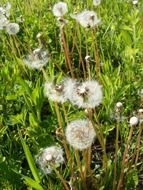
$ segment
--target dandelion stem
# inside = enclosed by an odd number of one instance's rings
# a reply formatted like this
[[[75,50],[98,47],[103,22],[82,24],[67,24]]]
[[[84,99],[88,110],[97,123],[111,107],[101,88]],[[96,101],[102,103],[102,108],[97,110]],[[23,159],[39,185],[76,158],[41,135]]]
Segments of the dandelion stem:
[[[114,166],[114,172],[113,185],[113,190],[117,189],[116,188],[116,186],[117,180],[116,182],[117,168],[117,157],[119,146],[118,146],[119,132],[119,123],[118,121],[116,128],[116,135],[115,148],[115,153]]]
[[[56,174],[63,184],[65,189],[68,190],[69,190],[69,188],[66,183],[65,179],[63,177],[59,172],[60,171],[56,171],[58,170],[54,167],[53,168]]]
[[[58,104],[59,103],[55,102],[55,109],[57,117],[58,123],[62,133],[62,135],[64,138],[64,140],[61,142],[63,142],[63,146],[64,146],[67,158],[68,159],[70,159],[70,154],[65,140],[64,130],[62,124],[61,118],[59,110]]]
[[[61,28],[61,37],[63,45],[65,56],[67,67],[70,71],[72,78],[75,78],[74,73],[72,68],[72,64],[70,59],[69,50],[66,43],[65,36],[63,28]]]
[[[93,42],[94,46],[93,50],[94,48],[94,53],[96,64],[96,73],[98,78],[100,74],[100,59],[99,54],[97,41],[96,34],[97,30],[96,32],[96,28],[94,28],[92,32],[92,36],[94,44]]]
[[[80,173],[82,182],[83,190],[87,190],[86,183],[86,176],[84,176],[84,174],[82,170],[82,167],[81,162],[79,157],[79,153],[78,150],[75,150],[75,156],[78,168],[79,168]]]
[[[134,128],[133,124],[130,129],[128,138],[127,142],[123,155],[123,157],[121,165],[121,170],[118,184],[117,189],[118,190],[120,190],[122,185],[122,183],[124,176],[124,171],[126,163],[126,158],[128,151],[129,145],[133,132],[133,126]]]
[[[139,133],[137,139],[136,149],[134,150],[136,150],[136,154],[135,165],[136,166],[138,161],[140,149],[141,139],[143,128],[143,122],[140,127]]]

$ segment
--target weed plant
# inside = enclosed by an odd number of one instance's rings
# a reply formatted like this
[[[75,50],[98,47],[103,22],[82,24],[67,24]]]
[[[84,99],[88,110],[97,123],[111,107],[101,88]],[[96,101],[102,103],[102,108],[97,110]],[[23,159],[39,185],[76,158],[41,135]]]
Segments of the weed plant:
[[[143,140],[142,135],[143,125],[143,0],[134,1],[130,0],[93,0],[66,0],[62,2],[51,0],[10,0],[8,5],[7,0],[0,0],[0,77],[1,81],[0,90],[1,94],[0,107],[0,190],[48,190],[139,190],[143,189]]]

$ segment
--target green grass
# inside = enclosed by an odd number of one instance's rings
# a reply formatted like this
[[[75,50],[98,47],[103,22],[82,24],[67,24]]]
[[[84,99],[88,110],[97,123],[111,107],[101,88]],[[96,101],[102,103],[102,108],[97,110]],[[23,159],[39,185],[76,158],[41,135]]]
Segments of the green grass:
[[[52,7],[56,1],[52,0],[17,0],[19,1],[9,0],[12,5],[10,20],[14,22],[22,15],[24,22],[20,24],[20,31],[17,35],[13,36],[8,35],[5,31],[0,31],[0,77],[1,81],[0,88],[1,95],[0,106],[0,190],[33,190],[31,189],[44,190],[48,189],[55,190],[64,190],[61,180],[54,172],[46,176],[41,173],[35,162],[35,156],[41,148],[55,144],[59,144],[63,147],[62,137],[55,134],[60,124],[65,129],[67,122],[77,119],[87,117],[85,111],[74,106],[69,103],[65,103],[64,106],[58,104],[58,110],[60,114],[60,123],[55,109],[55,104],[47,99],[44,94],[44,88],[45,78],[42,71],[32,70],[26,67],[23,62],[23,58],[33,50],[39,47],[41,43],[49,51],[50,59],[48,65],[44,68],[44,72],[47,78],[51,79],[54,77],[59,81],[66,76],[71,76],[69,71],[66,66],[64,53],[59,36],[60,30],[56,19],[52,13]],[[87,54],[91,56],[90,69],[91,78],[96,79],[100,82],[103,87],[104,97],[103,103],[98,107],[93,115],[93,119],[102,142],[97,137],[92,147],[92,155],[91,168],[94,173],[86,175],[86,183],[87,189],[108,190],[113,188],[114,167],[116,128],[119,127],[119,149],[117,155],[117,167],[116,178],[118,183],[119,181],[123,156],[130,130],[129,121],[130,117],[137,116],[138,109],[143,108],[143,100],[141,100],[140,91],[143,87],[143,7],[142,0],[139,1],[138,5],[134,6],[131,1],[123,0],[102,0],[101,5],[95,8],[92,4],[92,0],[82,1],[66,1],[69,8],[69,13],[65,16],[69,23],[64,28],[66,39],[66,43],[70,51],[70,57],[73,63],[72,68],[77,79],[81,80],[85,80],[82,62],[85,66],[85,57]],[[132,137],[129,144],[128,159],[127,164],[125,164],[124,177],[122,184],[124,190],[139,190],[143,188],[143,180],[141,176],[143,169],[142,156],[143,158],[143,139],[140,140],[139,153],[139,158],[137,164],[133,158],[136,154],[136,144],[139,138],[138,135],[142,128],[143,123],[134,128]],[[68,182],[72,179],[75,190],[81,190],[84,188],[80,170],[76,162],[76,152],[66,143],[72,157],[72,163],[68,161],[65,154],[65,164],[57,169],[62,177]],[[84,29],[71,18],[70,14],[84,10],[84,9],[95,10],[102,23],[96,29],[96,31]],[[123,108],[122,114],[126,119],[119,123],[113,118],[115,114],[115,106],[117,102],[123,102]],[[98,74],[95,62],[96,57],[95,52],[97,49],[102,63],[101,72]],[[79,152],[80,163],[84,169],[86,164],[81,152]],[[41,41],[39,42],[35,35],[42,33]],[[7,1],[1,0],[0,7]],[[106,149],[106,154],[103,150],[102,143]],[[100,166],[95,170],[96,164]],[[70,169],[72,164],[73,171]]]

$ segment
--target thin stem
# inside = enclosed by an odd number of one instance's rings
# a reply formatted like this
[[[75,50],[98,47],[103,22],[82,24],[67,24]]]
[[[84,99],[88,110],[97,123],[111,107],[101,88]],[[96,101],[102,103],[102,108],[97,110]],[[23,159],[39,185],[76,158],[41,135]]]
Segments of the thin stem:
[[[78,168],[80,172],[82,182],[83,190],[87,190],[86,183],[86,178],[85,177],[87,176],[84,176],[84,172],[82,171],[82,167],[81,162],[79,157],[79,153],[78,150],[75,150],[75,156]]]
[[[121,167],[121,171],[118,184],[117,189],[118,190],[122,189],[121,188],[122,183],[124,176],[124,171],[126,163],[126,158],[128,151],[129,145],[133,132],[133,130],[134,126],[131,126],[128,138],[126,146],[124,151]]]
[[[58,170],[54,167],[53,168],[56,174],[63,184],[65,189],[68,190],[69,190],[69,188],[66,183],[65,179],[63,177],[59,172],[60,171],[56,171]]]
[[[74,73],[72,67],[72,65],[70,57],[69,50],[67,46],[64,32],[63,28],[61,28],[61,37],[63,45],[65,57],[66,61],[67,67],[70,71],[72,78],[75,78]]]
[[[141,125],[137,139],[136,152],[135,166],[136,166],[138,161],[140,149],[141,139],[143,128],[143,122]]]
[[[116,188],[117,180],[116,181],[117,169],[117,157],[119,146],[118,146],[119,132],[119,123],[118,121],[116,128],[116,135],[115,148],[115,153],[114,166],[114,173],[113,186],[113,190],[117,189]]]
[[[93,32],[92,30],[92,35],[94,48],[92,49],[94,49],[94,53],[96,65],[96,73],[98,78],[100,74],[100,60],[98,47],[96,35],[96,28],[94,28]]]
[[[62,123],[60,114],[58,104],[59,103],[55,102],[55,109],[56,113],[59,126],[60,129],[62,133],[62,135],[64,138],[64,140],[61,142],[63,142],[63,146],[64,146],[67,158],[68,159],[70,159],[70,153],[67,146],[64,135],[64,131]]]

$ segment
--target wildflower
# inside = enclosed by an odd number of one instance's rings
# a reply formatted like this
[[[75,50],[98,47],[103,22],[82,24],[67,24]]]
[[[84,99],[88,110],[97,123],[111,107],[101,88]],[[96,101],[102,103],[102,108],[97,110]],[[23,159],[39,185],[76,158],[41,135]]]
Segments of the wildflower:
[[[58,2],[60,3],[56,3],[53,8],[53,14],[57,17],[61,17],[65,15],[68,11],[67,4],[63,2]]]
[[[102,89],[100,85],[99,85],[97,81],[91,80],[87,80],[89,81],[84,82],[81,84],[76,86],[76,88],[74,88],[72,93],[70,101],[75,105],[79,106],[77,107],[86,108],[94,108],[99,105],[102,101],[103,97]]]
[[[99,18],[98,20],[96,13],[94,11],[90,11],[86,10],[76,15],[71,15],[71,17],[77,20],[77,23],[78,21],[81,25],[82,26],[86,28],[92,28],[99,24],[100,20]]]
[[[39,154],[36,157],[36,161],[40,168],[43,172],[45,174],[50,174],[52,172],[53,168],[56,168],[60,166],[60,164],[63,164],[64,160],[63,155],[63,151],[60,147],[56,146],[50,146],[52,147],[48,147],[44,149],[41,149]]]
[[[49,60],[49,56],[47,51],[46,50],[44,51],[40,48],[38,48],[36,49],[23,60],[26,65],[33,69],[40,69],[47,64]]]
[[[131,117],[129,122],[131,126],[133,126],[137,125],[139,121],[137,117],[133,116],[134,117]]]
[[[9,35],[14,35],[18,33],[19,31],[19,25],[16,23],[8,23],[6,26],[6,30]]]
[[[64,86],[61,84],[54,85],[54,83],[52,82],[46,82],[45,85],[45,94],[49,99],[50,100],[54,101],[55,102],[59,102],[64,103],[66,100],[64,95],[64,91],[63,90]]]
[[[65,131],[66,138],[70,145],[74,147],[76,149],[82,150],[86,149],[91,146],[93,142],[96,135],[93,127],[91,122],[88,120],[83,119],[85,120],[83,120],[79,119],[81,120],[77,120],[73,121],[67,125],[66,132]]]
[[[97,6],[100,5],[101,1],[102,0],[93,0],[93,5]]]

